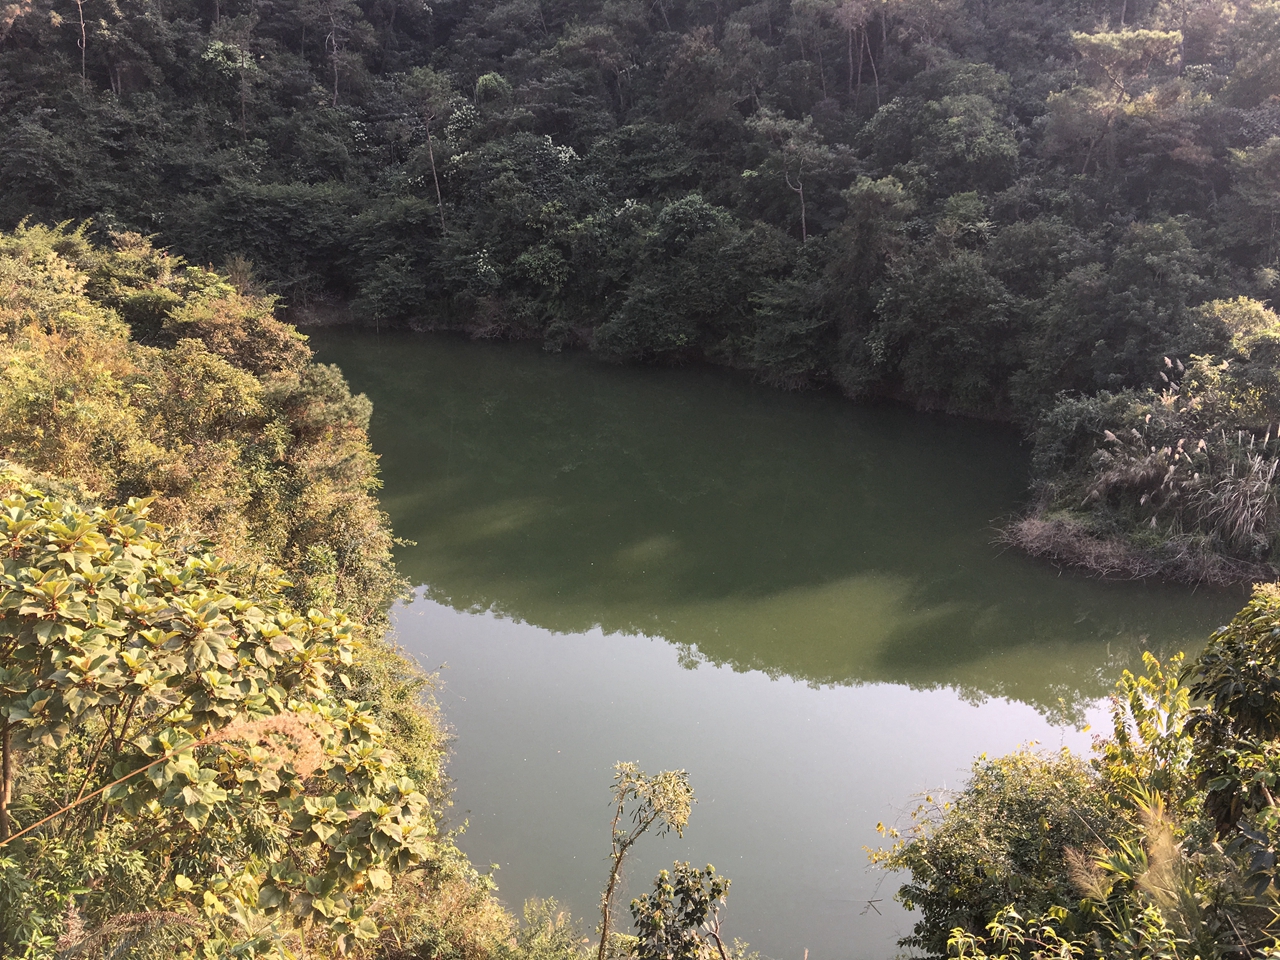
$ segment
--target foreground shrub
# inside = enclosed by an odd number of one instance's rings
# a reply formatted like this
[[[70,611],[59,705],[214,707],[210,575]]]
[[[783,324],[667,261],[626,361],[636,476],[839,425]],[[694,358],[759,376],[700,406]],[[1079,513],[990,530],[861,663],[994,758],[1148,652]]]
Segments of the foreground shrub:
[[[902,942],[939,955],[986,957],[1228,958],[1277,955],[1275,908],[1280,898],[1280,808],[1276,801],[1280,758],[1280,587],[1264,586],[1228,626],[1216,631],[1202,655],[1183,671],[1179,657],[1163,665],[1147,654],[1144,674],[1123,673],[1113,699],[1111,736],[1097,739],[1090,763],[1065,752],[1047,757],[1024,752],[976,764],[971,782],[950,800],[918,812],[908,835],[873,857],[888,868],[910,871],[897,897],[922,912],[912,936]]]
[[[950,801],[930,797],[914,811],[905,839],[884,827],[899,842],[873,855],[874,860],[889,869],[910,871],[911,879],[897,893],[904,905],[921,913],[913,932],[902,944],[945,955],[952,928],[980,931],[1003,906],[1015,903],[1020,911],[1034,914],[1071,899],[1072,885],[1065,856],[1068,849],[1086,847],[1115,828],[1116,818],[1086,763],[1066,751],[1048,756],[1022,750],[1006,757],[976,761],[968,786]]]
[[[435,824],[429,803],[392,752],[369,706],[343,697],[344,676],[359,646],[355,625],[338,612],[298,612],[284,599],[285,580],[271,568],[235,566],[210,553],[183,550],[169,531],[148,520],[145,502],[88,510],[9,479],[0,513],[4,574],[0,582],[0,714],[3,718],[3,778],[0,782],[0,840],[5,869],[0,934],[14,951],[76,933],[68,915],[78,917],[82,938],[98,936],[122,915],[164,912],[182,917],[191,946],[269,950],[316,924],[344,946],[377,934],[365,908],[393,875],[431,857]]]

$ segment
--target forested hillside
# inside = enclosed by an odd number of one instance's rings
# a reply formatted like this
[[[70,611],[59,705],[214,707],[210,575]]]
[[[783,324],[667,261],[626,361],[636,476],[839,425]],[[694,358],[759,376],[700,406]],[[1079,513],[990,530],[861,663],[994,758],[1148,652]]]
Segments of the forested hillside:
[[[571,960],[587,955],[554,904],[518,928],[445,830],[444,735],[420,671],[379,638],[401,588],[367,434],[369,407],[283,320],[332,316],[585,348],[610,361],[711,361],[788,388],[819,387],[1018,423],[1034,438],[1035,503],[1006,536],[1020,547],[1107,573],[1227,582],[1273,578],[1280,568],[1280,319],[1269,304],[1280,288],[1280,2],[1258,0],[231,0],[0,0],[0,271],[0,719],[0,953],[30,956],[375,956],[440,960]],[[922,911],[908,946],[953,956],[1274,957],[1280,835],[1280,592],[1265,586],[1199,658],[1123,675],[1112,730],[1088,764],[1068,755],[981,760],[967,789],[918,818],[878,859],[911,875],[899,896]],[[736,958],[718,935],[724,879],[682,865],[631,906],[640,936],[612,938],[606,896],[598,956]],[[678,831],[693,799],[682,771],[649,778],[619,766],[610,890],[630,844],[662,815]]]
[[[261,278],[300,317],[338,303],[364,322],[466,330],[477,336],[541,338],[550,349],[581,344],[612,360],[706,358],[790,387],[831,383],[851,396],[888,395],[933,408],[1039,424],[1042,505],[1089,509],[1053,530],[1020,530],[1019,543],[1102,566],[1130,567],[1069,546],[1081,535],[1192,537],[1160,571],[1201,577],[1205,552],[1256,565],[1269,555],[1275,517],[1217,522],[1207,487],[1191,509],[1148,509],[1169,499],[1152,463],[1105,483],[1097,459],[1119,455],[1102,437],[1133,430],[1131,411],[1175,387],[1193,354],[1242,359],[1240,337],[1269,338],[1275,315],[1264,309],[1280,278],[1280,5],[1214,0],[792,0],[510,0],[11,0],[0,15],[0,221],[92,219],[97,231],[139,231],[189,257]],[[1142,454],[1219,439],[1222,455],[1190,465],[1201,487],[1248,468],[1228,435],[1263,437],[1280,412],[1228,403],[1222,415],[1140,439]],[[1090,397],[1122,391],[1106,409],[1051,409],[1060,396]]]
[[[1091,4],[933,0],[886,2],[464,2],[200,0],[28,0],[8,6],[3,51],[3,218],[94,219],[99,228],[150,233],[201,263],[245,258],[297,307],[324,295],[353,299],[360,317],[588,345],[611,358],[697,356],[754,369],[782,384],[834,381],[849,393],[885,392],[980,415],[1024,415],[1065,391],[1155,384],[1161,358],[1222,349],[1228,333],[1197,307],[1216,298],[1267,297],[1277,281],[1280,199],[1280,12],[1274,5],[1111,0]]]

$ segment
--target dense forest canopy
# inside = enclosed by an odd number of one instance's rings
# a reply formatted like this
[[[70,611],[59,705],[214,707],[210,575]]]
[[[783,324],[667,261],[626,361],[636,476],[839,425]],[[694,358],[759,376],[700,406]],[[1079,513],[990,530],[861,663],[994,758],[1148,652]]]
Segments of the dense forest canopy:
[[[1215,299],[1270,297],[1280,263],[1280,63],[1280,8],[1271,3],[1106,1],[1091,4],[930,0],[883,2],[462,2],[202,0],[26,0],[5,7],[0,115],[9,134],[0,150],[5,221],[93,218],[100,228],[150,233],[201,263],[244,258],[296,307],[323,296],[349,298],[363,318],[589,345],[610,358],[698,356],[753,369],[783,385],[833,381],[851,394],[890,393],[954,411],[1024,417],[1062,392],[1153,385],[1160,358],[1221,350],[1229,334],[1196,308]]]
[[[1180,544],[1150,569],[1183,577],[1246,580],[1265,568],[1278,528],[1273,499],[1222,513],[1219,481],[1266,474],[1272,461],[1248,467],[1280,408],[1226,399],[1216,415],[1149,435],[1132,421],[1161,395],[1204,383],[1178,379],[1194,357],[1264,368],[1242,339],[1268,340],[1276,316],[1265,307],[1280,281],[1280,4],[1215,0],[793,0],[511,0],[11,0],[0,17],[1,222],[92,220],[97,231],[149,234],[184,256],[266,284],[297,317],[331,312],[361,320],[586,346],[609,360],[705,360],[746,369],[780,386],[834,385],[851,396],[892,396],[926,407],[1019,421],[1037,431],[1040,511],[1052,519],[1013,538],[1031,549],[1137,574],[1150,568],[1079,546],[1099,536]],[[1217,439],[1222,450],[1191,466],[1195,481],[1171,501],[1148,454]],[[1130,452],[1107,447],[1104,431],[1142,439]]]
[[[1228,581],[1270,576],[1279,523],[1271,442],[1280,411],[1270,347],[1280,326],[1267,304],[1280,281],[1280,5],[1266,0],[1109,0],[1087,3],[969,0],[722,0],[531,0],[424,3],[392,0],[12,0],[0,20],[0,222],[92,220],[98,233],[140,233],[278,294],[295,317],[327,315],[588,348],[612,360],[710,360],[788,387],[830,384],[852,396],[892,396],[925,407],[1021,421],[1036,437],[1037,511],[1010,538],[1025,548],[1114,573]]]

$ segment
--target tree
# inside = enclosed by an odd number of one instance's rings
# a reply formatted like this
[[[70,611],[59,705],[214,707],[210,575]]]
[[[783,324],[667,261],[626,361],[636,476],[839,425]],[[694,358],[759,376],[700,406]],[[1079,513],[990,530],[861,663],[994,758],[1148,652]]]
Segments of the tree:
[[[927,798],[905,840],[890,828],[881,828],[898,842],[872,859],[913,874],[897,895],[923,912],[913,936],[901,942],[957,958],[1067,958],[1097,956],[1143,960],[1153,957],[1197,957],[1218,960],[1275,951],[1274,904],[1279,887],[1280,813],[1273,791],[1280,778],[1280,665],[1276,641],[1280,593],[1274,585],[1263,585],[1230,624],[1216,631],[1202,654],[1183,670],[1181,654],[1164,664],[1146,652],[1142,673],[1124,671],[1112,699],[1111,735],[1097,738],[1090,764],[1064,750],[1054,756],[1017,755],[978,762],[970,785],[941,804]]]
[[[825,65],[823,61],[823,34],[824,22],[835,13],[835,0],[796,0],[791,5],[791,30],[798,42],[801,62],[810,62],[812,54],[816,54],[821,94],[824,100],[828,94],[826,80]]]
[[[807,177],[829,171],[837,161],[837,150],[828,145],[815,128],[811,116],[799,121],[790,120],[775,110],[764,107],[749,122],[749,127],[777,148],[778,152],[770,165],[779,168],[786,186],[797,195],[800,208],[801,242],[808,241],[808,222],[805,186]]]
[[[607,251],[607,264],[625,276],[617,310],[595,329],[591,347],[601,355],[616,359],[686,354],[729,338],[746,323],[749,297],[757,282],[756,270],[763,272],[776,265],[752,262],[760,246],[753,235],[741,229],[729,212],[693,193],[663,205],[634,244]],[[716,284],[705,283],[707,276],[717,276]]]
[[[275,318],[275,300],[236,291],[224,278],[156,249],[138,235],[119,235],[108,249],[90,244],[83,229],[26,227],[0,237],[0,272],[10,279],[0,309],[0,439],[9,458],[33,470],[98,492],[116,502],[156,493],[155,518],[177,529],[198,530],[216,537],[225,557],[242,563],[270,562],[288,570],[298,606],[337,604],[365,625],[383,624],[387,608],[403,586],[390,560],[391,533],[373,498],[377,466],[365,432],[371,407],[351,392],[335,368],[316,365],[298,332]]]
[[[703,869],[692,868],[688,862],[676,862],[671,873],[663,869],[655,879],[653,891],[632,901],[630,908],[637,931],[633,955],[639,960],[708,960],[713,956],[723,960],[730,960],[730,953],[721,937],[719,912],[727,900],[730,880],[716,874],[714,867],[708,865]]]
[[[426,67],[418,67],[406,77],[404,87],[405,96],[414,106],[422,120],[427,139],[428,155],[436,195],[442,235],[446,228],[441,190],[435,156],[431,125],[437,119],[443,122],[447,120],[457,97],[448,78]]]
[[[869,335],[870,348],[895,370],[909,390],[919,396],[933,395],[948,410],[975,411],[998,406],[1008,358],[1000,346],[1009,342],[1012,322],[1010,297],[1003,284],[984,269],[982,258],[973,251],[963,250],[940,257],[924,254],[903,258],[888,271],[881,301],[877,304],[878,322]]]
[[[1148,77],[1152,66],[1168,64],[1179,50],[1182,38],[1180,32],[1135,29],[1091,34],[1078,32],[1071,35],[1078,53],[1088,68],[1101,76],[1114,97],[1119,103],[1130,97],[1133,82]]]
[[[1236,187],[1229,199],[1222,226],[1225,241],[1232,246],[1253,252],[1258,269],[1276,271],[1280,266],[1280,137],[1271,137],[1259,146],[1232,151],[1232,164]]]
[[[1235,64],[1223,93],[1228,102],[1241,107],[1253,107],[1280,93],[1280,4],[1273,1],[1251,4],[1242,10],[1237,30],[1233,31],[1237,40]]]
[[[869,0],[844,0],[834,11],[833,15],[836,21],[846,32],[847,78],[846,94],[854,97],[855,110],[861,97],[862,79],[862,67],[865,57],[869,59],[875,80],[876,100],[877,110],[880,105],[879,75],[874,58],[871,54],[866,26],[870,18],[870,7]],[[854,44],[855,35],[857,36],[858,58],[855,89]]]
[[[1060,136],[1071,137],[1066,131],[1078,131],[1088,142],[1080,173],[1086,173],[1098,145],[1109,138],[1126,103],[1133,99],[1135,86],[1148,78],[1152,67],[1169,64],[1180,52],[1183,37],[1178,31],[1141,30],[1091,33],[1072,33],[1073,44],[1094,81],[1091,87],[1051,95],[1048,102],[1053,109]]]
[[[1196,741],[1200,784],[1207,787],[1204,802],[1220,836],[1228,836],[1240,829],[1242,817],[1254,818],[1277,805],[1271,788],[1277,785],[1267,769],[1273,763],[1264,744],[1280,739],[1280,655],[1274,634],[1280,605],[1280,595],[1274,586],[1263,586],[1227,626],[1213,636],[1203,654],[1185,671],[1190,695],[1197,704],[1187,724]]]
[[[863,395],[886,374],[881,340],[868,337],[876,321],[876,308],[888,267],[907,247],[907,223],[918,206],[899,180],[889,177],[876,180],[863,176],[842,194],[849,214],[832,236],[831,250],[826,263],[827,281],[824,285],[824,309],[835,318],[838,331],[836,358],[831,369],[838,384],[849,396]]]
[[[238,86],[240,131],[242,141],[247,140],[247,105],[251,79],[261,74],[252,49],[253,32],[258,19],[256,14],[245,17],[237,17],[219,25],[218,34],[220,38],[212,41],[202,58],[220,72],[235,77]]]
[[[613,786],[615,810],[611,830],[611,856],[609,877],[601,899],[601,933],[598,950],[598,960],[605,960],[612,923],[612,903],[625,856],[645,832],[656,825],[658,834],[663,835],[672,830],[682,837],[694,800],[693,791],[687,773],[682,770],[664,771],[651,778],[639,770],[635,763],[624,762],[616,765]]]
[[[1067,752],[1040,756],[1028,751],[975,762],[968,785],[952,796],[926,796],[912,813],[910,826],[903,833],[880,824],[881,834],[893,840],[892,846],[872,853],[872,861],[894,870],[908,870],[911,877],[896,894],[908,909],[919,911],[912,933],[901,942],[943,957],[947,952],[947,941],[956,927],[979,934],[1000,909],[1011,904],[1022,914],[1037,915],[1072,899],[1071,876],[1064,858],[1068,848],[1088,847],[1096,836],[1108,836],[1115,828],[1114,815],[1085,762]]]
[[[80,54],[80,74],[82,91],[87,89],[86,59],[87,55],[87,28],[84,7],[86,0],[74,0],[77,11],[79,32],[77,44]]]
[[[883,106],[860,131],[857,139],[880,174],[891,174],[913,188],[913,193],[941,197],[977,189],[992,190],[1006,186],[1018,169],[1019,147],[1006,110],[1011,81],[987,64],[949,63],[918,74],[898,97]]]
[[[302,0],[297,11],[305,23],[313,24],[324,37],[324,47],[330,63],[332,95],[331,106],[336,108],[339,98],[339,83],[342,65],[350,59],[348,48],[355,41],[359,40],[369,29],[362,10],[354,0]]]

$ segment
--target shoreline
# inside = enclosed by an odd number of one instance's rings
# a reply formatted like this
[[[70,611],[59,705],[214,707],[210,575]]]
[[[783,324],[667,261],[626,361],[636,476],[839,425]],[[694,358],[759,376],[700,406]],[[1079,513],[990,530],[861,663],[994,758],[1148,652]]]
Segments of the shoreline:
[[[1099,536],[1084,523],[1068,516],[1052,515],[1038,504],[1025,515],[1000,526],[993,542],[1061,567],[1068,567],[1099,579],[1118,581],[1151,580],[1231,590],[1280,579],[1280,571],[1268,564],[1241,560],[1202,550],[1191,538],[1169,540],[1155,548],[1137,545],[1120,536]],[[833,391],[850,403],[885,403],[906,407],[920,414],[946,416],[1016,427],[1014,419],[993,411],[989,417],[943,409],[924,399],[882,393],[853,398],[829,381],[790,386],[772,382],[748,368],[719,363],[701,356],[685,358],[685,363],[694,362],[745,375],[782,392]],[[302,332],[338,327],[378,330],[377,325],[357,320],[348,301],[320,301],[285,311],[287,320]],[[382,329],[416,334],[458,336],[471,340],[545,341],[545,337],[534,335],[519,336],[515,330],[471,325],[459,326],[422,321],[389,324]],[[565,349],[590,353],[585,337],[564,345]]]
[[[1161,580],[1194,586],[1208,586],[1221,589],[1249,588],[1258,583],[1277,581],[1277,570],[1268,564],[1236,559],[1198,549],[1190,538],[1166,540],[1156,549],[1138,546],[1120,537],[1098,536],[1077,520],[1062,516],[1047,516],[1041,507],[1002,527],[994,542],[1059,565],[1076,568],[1104,580]]]

